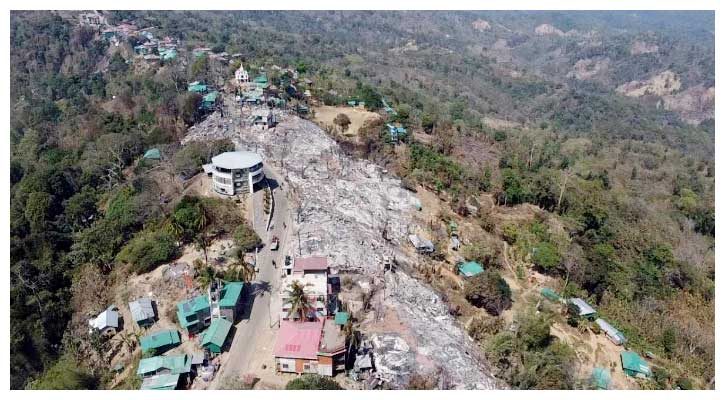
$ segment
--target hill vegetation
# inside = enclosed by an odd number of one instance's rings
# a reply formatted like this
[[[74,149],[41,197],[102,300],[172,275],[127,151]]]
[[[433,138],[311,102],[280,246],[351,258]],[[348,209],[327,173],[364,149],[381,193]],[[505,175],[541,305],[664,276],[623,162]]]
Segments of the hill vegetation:
[[[202,45],[244,56],[244,64],[254,75],[264,67],[273,85],[283,77],[270,66],[291,66],[313,82],[299,85],[326,105],[341,105],[353,98],[378,111],[386,100],[398,113],[391,119],[412,131],[398,147],[388,142],[382,123],[359,128],[360,143],[344,146],[350,153],[382,163],[410,184],[422,184],[449,199],[455,210],[506,241],[517,252],[529,258],[537,270],[561,281],[564,294],[585,298],[625,333],[634,349],[653,352],[667,360],[669,368],[698,387],[708,387],[714,378],[714,116],[712,103],[702,92],[714,86],[714,17],[711,13],[549,12],[110,12],[111,22],[132,20],[139,26],[156,26],[154,35],[177,37],[187,51]],[[12,12],[11,17],[11,228],[11,387],[56,388],[58,380],[67,380],[70,388],[97,387],[102,377],[85,369],[67,370],[82,359],[68,327],[74,313],[71,287],[88,264],[111,276],[129,263],[139,274],[174,256],[178,240],[190,242],[196,239],[183,235],[199,200],[186,199],[175,209],[160,201],[162,189],[147,174],[151,167],[139,160],[147,148],[168,146],[178,179],[192,177],[212,154],[230,145],[224,142],[173,149],[176,142],[197,119],[199,98],[186,92],[186,84],[195,80],[224,83],[235,68],[193,59],[189,51],[176,60],[151,69],[134,64],[129,43],[113,46],[65,15],[46,12]],[[575,388],[577,383],[560,371],[575,360],[566,348],[551,342],[547,317],[519,316],[521,334],[482,335],[482,344],[505,380],[519,388]],[[502,225],[474,202],[483,193],[490,193],[499,205],[533,204],[544,210],[548,218],[531,223]],[[494,271],[480,278],[481,305],[495,315],[510,306],[510,290]],[[621,85],[648,81],[667,70],[677,75],[679,89],[631,97],[616,92]],[[480,260],[487,268],[503,265],[500,254],[480,243]],[[174,235],[167,225],[178,219],[182,235]],[[203,204],[221,214],[224,205]],[[700,96],[692,108],[684,97]]]

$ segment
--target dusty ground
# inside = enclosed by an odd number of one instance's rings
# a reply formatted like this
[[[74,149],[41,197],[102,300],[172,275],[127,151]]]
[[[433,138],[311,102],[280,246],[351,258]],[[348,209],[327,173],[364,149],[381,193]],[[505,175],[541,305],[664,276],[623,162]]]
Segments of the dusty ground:
[[[363,108],[358,107],[332,106],[323,106],[325,105],[314,107],[315,115],[314,121],[324,128],[327,127],[336,127],[333,121],[338,114],[343,113],[347,115],[350,119],[351,123],[347,131],[342,134],[351,137],[356,137],[359,130],[367,120],[382,118],[379,114],[367,111]]]

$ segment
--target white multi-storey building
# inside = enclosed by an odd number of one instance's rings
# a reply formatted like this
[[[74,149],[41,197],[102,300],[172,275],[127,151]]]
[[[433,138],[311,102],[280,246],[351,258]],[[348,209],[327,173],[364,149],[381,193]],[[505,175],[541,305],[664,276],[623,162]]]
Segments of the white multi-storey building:
[[[211,168],[205,165],[205,170],[210,169],[212,180],[212,187],[218,193],[226,195],[234,195],[246,192],[252,193],[254,184],[261,182],[264,178],[263,165],[261,157],[255,153],[243,151],[234,151],[220,154],[212,158]]]

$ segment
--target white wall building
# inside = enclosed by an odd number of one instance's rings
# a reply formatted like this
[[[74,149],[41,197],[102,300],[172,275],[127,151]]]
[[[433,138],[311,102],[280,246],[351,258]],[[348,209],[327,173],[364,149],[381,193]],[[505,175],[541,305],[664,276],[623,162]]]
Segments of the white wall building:
[[[252,193],[254,184],[258,183],[264,179],[263,165],[261,157],[255,153],[243,151],[234,151],[220,154],[212,158],[211,168],[212,184],[213,189],[218,193],[226,195],[234,195],[246,192]],[[209,170],[207,165],[205,170]]]
[[[240,66],[235,72],[235,78],[238,83],[245,83],[249,81],[249,77],[248,72],[244,69],[242,64],[240,64]]]
[[[280,315],[280,320],[289,319],[288,314],[291,307],[289,296],[287,291],[292,283],[296,281],[304,287],[304,292],[309,302],[314,310],[314,313],[317,318],[322,318],[328,315],[328,282],[326,273],[316,273],[314,274],[297,274],[285,276],[282,281],[280,287],[280,293],[282,300],[282,308]],[[308,315],[309,318],[314,315]]]

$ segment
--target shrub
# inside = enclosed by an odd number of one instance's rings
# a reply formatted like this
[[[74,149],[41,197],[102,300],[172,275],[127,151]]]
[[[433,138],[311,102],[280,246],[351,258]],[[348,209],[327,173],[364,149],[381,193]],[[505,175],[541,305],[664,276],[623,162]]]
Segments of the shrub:
[[[512,224],[506,224],[503,228],[503,238],[507,243],[511,245],[515,243],[518,237],[518,229],[516,225]]]
[[[334,118],[333,123],[341,127],[342,132],[344,132],[348,129],[351,122],[350,118],[345,114],[344,113],[340,113]]]
[[[549,242],[540,242],[534,250],[532,260],[535,266],[545,271],[550,272],[561,264],[561,256],[557,248]]]
[[[551,338],[550,333],[550,322],[541,315],[536,316],[529,314],[525,314],[518,317],[519,329],[519,336],[523,345],[529,350],[545,348],[549,343]]]
[[[98,384],[97,380],[76,361],[70,355],[65,355],[58,360],[55,364],[48,369],[37,379],[28,385],[30,389],[37,390],[73,390],[96,389]]]
[[[233,235],[233,239],[235,244],[241,251],[246,252],[250,252],[256,248],[261,245],[261,240],[254,230],[246,224],[240,224],[236,229]]]
[[[143,231],[134,237],[117,255],[116,260],[122,262],[132,264],[131,271],[140,274],[148,272],[157,266],[171,259],[175,256],[177,249],[176,243],[172,235],[164,230],[163,229]]]
[[[681,377],[676,380],[676,385],[679,389],[684,390],[692,390],[693,386],[692,382],[689,378],[685,377]]]
[[[472,320],[467,330],[469,335],[475,340],[480,341],[490,336],[496,335],[503,329],[504,321],[499,317],[494,318],[478,317]]]
[[[338,383],[330,378],[318,375],[314,375],[303,375],[302,377],[294,379],[287,383],[285,390],[344,390]]]
[[[511,289],[497,271],[489,270],[470,279],[466,284],[464,292],[466,299],[472,304],[477,307],[483,308],[489,313],[493,315],[499,315],[502,311],[511,307]]]

